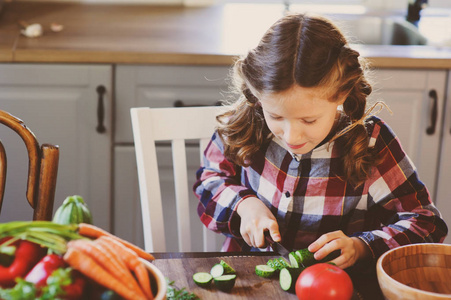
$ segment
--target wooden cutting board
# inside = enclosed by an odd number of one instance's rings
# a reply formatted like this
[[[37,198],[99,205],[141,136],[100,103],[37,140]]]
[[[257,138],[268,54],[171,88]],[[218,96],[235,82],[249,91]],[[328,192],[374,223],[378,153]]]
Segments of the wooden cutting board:
[[[201,299],[213,299],[217,300],[224,299],[297,299],[296,295],[284,291],[280,288],[278,279],[277,277],[269,279],[260,277],[255,274],[255,266],[259,264],[265,264],[270,259],[277,256],[226,256],[224,257],[168,259],[157,259],[153,261],[154,265],[160,269],[165,277],[172,281],[175,281],[175,285],[179,288],[185,287],[187,291],[194,293]],[[236,270],[237,276],[234,288],[229,292],[223,292],[217,289],[213,284],[208,288],[202,288],[197,286],[192,279],[192,275],[197,272],[209,272],[211,268],[214,264],[219,263],[221,259],[225,261]]]

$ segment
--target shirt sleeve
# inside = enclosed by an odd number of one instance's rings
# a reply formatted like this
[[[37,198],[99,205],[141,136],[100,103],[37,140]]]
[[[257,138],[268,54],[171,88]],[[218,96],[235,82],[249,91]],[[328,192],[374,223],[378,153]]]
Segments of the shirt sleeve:
[[[226,235],[230,237],[240,237],[239,228],[240,222],[240,218],[236,211],[238,204],[244,199],[251,196],[255,196],[255,192],[242,184],[240,179],[241,171],[241,167],[227,160],[224,154],[224,146],[221,139],[216,132],[215,132],[203,155],[202,165],[196,175],[197,180],[193,187],[194,192],[199,199],[198,210],[198,214],[202,223],[209,229]]]
[[[439,212],[432,202],[430,195],[425,185],[420,181],[415,167],[403,150],[399,140],[387,125],[377,118],[370,140],[370,145],[374,145],[382,160],[377,166],[372,169],[368,187],[368,209],[366,219],[366,228],[371,228],[372,230],[355,234],[367,244],[371,250],[374,258],[378,257],[388,250],[400,246],[414,243],[435,242],[443,242],[447,234],[448,229]]]

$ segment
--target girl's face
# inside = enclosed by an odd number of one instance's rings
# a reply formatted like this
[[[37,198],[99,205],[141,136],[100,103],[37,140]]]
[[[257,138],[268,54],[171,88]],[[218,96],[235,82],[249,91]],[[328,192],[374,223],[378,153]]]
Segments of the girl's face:
[[[324,94],[324,90],[318,87],[306,88],[295,85],[291,88],[282,92],[261,94],[260,101],[266,122],[271,132],[283,142],[287,149],[296,154],[302,155],[308,153],[324,140],[331,130],[335,121],[338,106],[344,103],[345,98],[339,101],[333,102],[328,101]]]

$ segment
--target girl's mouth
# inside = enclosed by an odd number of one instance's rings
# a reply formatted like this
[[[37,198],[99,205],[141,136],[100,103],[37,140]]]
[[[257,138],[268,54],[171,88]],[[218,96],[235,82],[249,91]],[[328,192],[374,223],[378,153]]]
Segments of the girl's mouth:
[[[291,149],[299,149],[303,147],[303,145],[304,147],[306,143],[301,144],[297,145],[293,145],[286,143],[287,146]]]

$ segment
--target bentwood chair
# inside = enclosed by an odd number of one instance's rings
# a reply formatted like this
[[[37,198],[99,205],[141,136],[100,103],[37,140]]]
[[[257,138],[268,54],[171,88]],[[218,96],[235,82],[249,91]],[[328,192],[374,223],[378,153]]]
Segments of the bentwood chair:
[[[189,209],[189,194],[193,194],[192,187],[188,185],[187,165],[186,156],[185,140],[195,140],[200,141],[200,156],[206,147],[216,127],[216,117],[222,108],[220,106],[208,107],[156,108],[131,108],[131,115],[137,165],[143,222],[144,242],[145,250],[151,252],[165,252],[167,248],[165,232],[160,181],[155,143],[161,141],[171,141],[175,187],[176,209],[177,224],[178,246],[180,252],[192,252],[192,237],[199,232],[190,232],[190,214],[197,214],[197,211]],[[203,225],[203,251],[218,251],[219,234],[213,233]],[[195,177],[194,173],[188,175]]]
[[[28,166],[28,177],[26,197],[33,210],[33,220],[51,220],[52,218],[59,158],[59,147],[55,145],[45,144],[40,146],[33,132],[25,125],[23,121],[5,111],[0,110],[0,123],[10,128],[18,134],[24,142],[28,152],[29,163]],[[0,213],[2,205],[6,182],[7,168],[7,158],[4,146],[0,139]],[[11,201],[16,199],[7,199]]]

